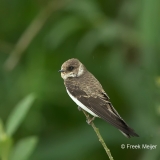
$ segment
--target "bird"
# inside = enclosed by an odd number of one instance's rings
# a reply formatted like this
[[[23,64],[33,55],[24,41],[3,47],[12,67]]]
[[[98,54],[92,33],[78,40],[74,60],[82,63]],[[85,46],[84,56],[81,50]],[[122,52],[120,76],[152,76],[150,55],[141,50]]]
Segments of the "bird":
[[[139,135],[131,128],[127,125],[127,124],[121,117],[112,104],[109,97],[98,80],[97,80],[93,74],[89,72],[86,68],[79,60],[75,58],[71,58],[63,63],[60,70],[59,71],[61,74],[62,79],[63,77],[65,87],[67,92],[70,97],[78,106],[78,108],[80,108],[87,112],[93,116],[93,121],[95,117],[96,117],[100,118],[117,128],[122,134],[128,138],[135,137],[139,137]]]

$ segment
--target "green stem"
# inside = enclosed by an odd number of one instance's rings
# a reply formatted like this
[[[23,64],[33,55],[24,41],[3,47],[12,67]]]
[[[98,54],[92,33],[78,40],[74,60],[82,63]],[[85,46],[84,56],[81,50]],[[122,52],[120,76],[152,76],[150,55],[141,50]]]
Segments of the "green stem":
[[[114,160],[112,156],[110,151],[104,141],[100,133],[98,128],[97,128],[93,122],[92,120],[91,123],[90,123],[95,132],[96,133],[99,140],[106,152],[110,160]],[[88,115],[87,112],[83,110],[82,110],[88,121],[90,121],[89,113]]]

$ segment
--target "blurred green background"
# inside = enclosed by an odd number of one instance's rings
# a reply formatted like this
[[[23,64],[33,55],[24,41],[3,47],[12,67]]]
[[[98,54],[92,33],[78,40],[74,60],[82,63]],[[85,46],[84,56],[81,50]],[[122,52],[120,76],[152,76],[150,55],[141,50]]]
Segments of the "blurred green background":
[[[19,158],[10,158],[16,160],[78,160],[86,160],[90,159],[95,160],[106,160],[108,157],[98,140],[92,128],[87,124],[83,113],[78,111],[76,105],[69,97],[66,92],[63,82],[60,75],[57,71],[60,69],[63,62],[71,58],[78,58],[86,67],[91,72],[92,72],[101,83],[111,99],[113,105],[124,119],[141,137],[135,138],[127,139],[116,129],[100,119],[96,119],[95,122],[112,154],[114,159],[133,160],[160,160],[160,154],[160,52],[160,0],[65,0],[50,1],[34,0],[0,0],[0,60],[1,64],[0,79],[0,117],[3,122],[0,126],[0,142],[3,149],[5,148],[2,142],[4,135],[11,137],[12,145],[11,151],[17,146],[17,150]],[[121,149],[121,144],[149,144],[157,145],[157,148],[153,150],[145,149]],[[28,158],[24,156],[26,150],[33,147],[32,151],[28,151]],[[22,109],[15,109],[15,107],[23,108],[28,107],[25,111]],[[25,140],[28,139],[23,144],[19,142]],[[30,143],[32,147],[26,147]]]

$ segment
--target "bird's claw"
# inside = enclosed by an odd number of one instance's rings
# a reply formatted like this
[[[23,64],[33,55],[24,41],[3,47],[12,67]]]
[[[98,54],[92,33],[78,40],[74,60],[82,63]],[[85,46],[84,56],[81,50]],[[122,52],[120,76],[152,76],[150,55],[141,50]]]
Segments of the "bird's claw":
[[[85,121],[89,124],[87,125],[91,125],[92,121],[96,118],[94,117],[90,118]]]
[[[81,111],[82,111],[82,108],[78,106],[78,110]]]

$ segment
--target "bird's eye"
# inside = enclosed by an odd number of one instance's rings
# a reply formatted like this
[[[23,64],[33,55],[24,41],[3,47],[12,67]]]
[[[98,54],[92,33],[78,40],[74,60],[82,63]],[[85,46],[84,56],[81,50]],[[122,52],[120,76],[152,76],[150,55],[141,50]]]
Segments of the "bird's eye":
[[[68,69],[70,71],[71,71],[75,68],[73,66],[69,66]]]

